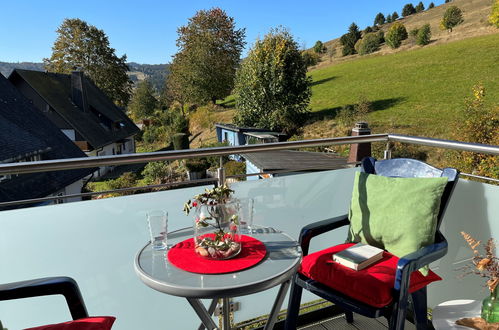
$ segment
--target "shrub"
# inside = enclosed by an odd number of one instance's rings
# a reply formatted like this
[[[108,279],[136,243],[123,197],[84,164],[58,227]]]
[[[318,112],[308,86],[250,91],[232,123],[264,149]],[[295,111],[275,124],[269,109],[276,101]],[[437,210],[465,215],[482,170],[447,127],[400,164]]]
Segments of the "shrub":
[[[462,11],[456,6],[452,6],[448,8],[447,9],[440,23],[441,28],[444,30],[446,29],[450,32],[452,32],[453,28],[458,25],[462,23],[464,20],[462,15]]]
[[[364,36],[369,33],[373,32],[374,30],[369,26],[368,26],[362,31]]]
[[[394,21],[393,20],[391,14],[388,14],[386,17],[386,23],[390,23]]]
[[[392,22],[395,22],[399,17],[398,13],[395,11],[392,15]]]
[[[201,158],[197,159],[189,159],[185,161],[185,166],[189,172],[201,172],[206,170],[209,168],[209,164],[206,158]]]
[[[209,168],[218,168],[220,165],[220,156],[214,156],[210,157],[206,157],[206,159],[209,165]],[[227,142],[216,142],[212,143],[207,143],[201,144],[200,148],[211,148],[228,146],[230,144]],[[222,163],[225,163],[229,161],[229,159],[228,155],[224,155],[226,156],[222,156]]]
[[[150,185],[151,184],[159,184],[167,181],[165,179],[170,173],[169,167],[167,162],[163,161],[159,161],[157,162],[151,162],[147,164],[142,172],[144,179],[146,184]]]
[[[375,18],[374,23],[374,25],[381,25],[385,23],[385,17],[382,13],[378,13]]]
[[[386,43],[392,48],[394,49],[400,47],[402,40],[405,40],[408,36],[405,26],[401,23],[400,22],[396,22],[391,26],[386,35],[385,38]]]
[[[189,149],[189,140],[187,134],[183,133],[177,133],[172,136],[172,141],[174,148],[174,150],[178,150]]]
[[[131,172],[126,172],[123,174],[118,178],[114,180],[107,181],[107,185],[110,190],[115,190],[125,188],[133,187],[137,185],[137,179],[136,174],[135,174]],[[129,195],[133,194],[133,191],[127,191],[125,192],[116,193],[116,194],[121,195]]]
[[[429,44],[431,39],[431,29],[429,24],[428,24],[423,25],[419,30],[417,36],[416,43],[419,45],[423,46]]]
[[[224,167],[226,176],[231,176],[235,175],[244,174],[246,173],[246,163],[244,162],[230,161],[226,163],[225,162]],[[238,180],[244,180],[244,178],[238,178]]]
[[[415,13],[416,13],[416,9],[414,7],[410,2],[409,4],[407,4],[403,7],[402,14],[403,17],[406,17]]]
[[[409,35],[412,37],[416,37],[418,35],[419,29],[420,28],[415,28],[409,31]]]
[[[381,44],[385,42],[385,35],[384,31],[381,30],[377,32],[377,36],[379,41],[379,44]]]
[[[156,142],[160,140],[162,134],[162,130],[160,127],[154,126],[150,126],[145,129],[143,134],[142,136],[142,140],[147,144],[151,144]]]
[[[304,51],[303,53],[302,51],[302,57],[304,62],[307,67],[313,66],[320,62],[320,55],[317,53],[308,51]]]
[[[340,42],[343,47],[342,52],[343,56],[351,55],[356,53],[355,49],[355,45],[360,38],[361,38],[361,33],[358,28],[358,26],[354,23],[352,23],[349,28],[349,32],[345,34],[340,37]]]
[[[375,51],[379,50],[380,44],[380,40],[378,34],[379,33],[368,33],[361,39],[357,42],[356,47],[356,51],[361,55],[363,55],[375,52]]]
[[[319,40],[315,43],[315,44],[313,48],[315,53],[319,54],[324,53],[326,49],[323,43]]]
[[[499,0],[495,0],[493,5],[492,8],[491,13],[488,18],[489,23],[498,28],[499,28]]]
[[[365,95],[361,95],[357,104],[354,106],[356,118],[356,121],[361,120],[365,121],[367,120],[367,116],[372,110],[372,102],[369,101]]]
[[[420,1],[416,7],[415,6],[416,13],[418,13],[424,11],[425,8],[423,3],[421,2]]]
[[[428,7],[428,9],[431,9],[435,7],[434,3],[432,2],[431,2]]]

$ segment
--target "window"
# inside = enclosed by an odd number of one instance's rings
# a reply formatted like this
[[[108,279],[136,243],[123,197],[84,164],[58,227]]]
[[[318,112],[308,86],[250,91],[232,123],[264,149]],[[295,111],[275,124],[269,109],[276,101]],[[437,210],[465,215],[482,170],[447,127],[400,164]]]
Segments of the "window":
[[[64,203],[64,199],[60,198],[61,199],[56,199],[54,200],[54,204],[60,204]],[[61,197],[65,195],[61,192],[62,193],[59,193],[56,195],[55,196]]]

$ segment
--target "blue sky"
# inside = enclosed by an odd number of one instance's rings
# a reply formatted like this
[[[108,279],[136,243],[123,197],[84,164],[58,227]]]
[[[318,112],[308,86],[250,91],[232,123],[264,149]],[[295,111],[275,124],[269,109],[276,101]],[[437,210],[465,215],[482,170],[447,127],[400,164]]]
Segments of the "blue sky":
[[[7,0],[2,2],[2,18],[0,22],[0,61],[9,62],[40,62],[51,54],[51,47],[56,38],[56,30],[64,18],[79,18],[103,30],[107,35],[118,56],[126,54],[129,61],[151,64],[168,63],[176,51],[177,27],[186,24],[189,17],[193,16],[197,10],[219,7],[235,18],[237,28],[246,28],[246,52],[256,39],[265,35],[271,27],[283,26],[288,28],[301,46],[312,47],[317,40],[327,41],[341,36],[353,21],[362,29],[373,24],[374,17],[379,12],[386,14],[397,11],[400,16],[403,7],[409,0],[374,1],[370,0],[321,0],[317,1],[275,0],[151,0],[130,1],[102,0],[69,1],[51,0]],[[434,1],[435,5],[443,4],[443,0]],[[423,1],[426,8],[431,1]],[[413,1],[415,6],[419,1]]]

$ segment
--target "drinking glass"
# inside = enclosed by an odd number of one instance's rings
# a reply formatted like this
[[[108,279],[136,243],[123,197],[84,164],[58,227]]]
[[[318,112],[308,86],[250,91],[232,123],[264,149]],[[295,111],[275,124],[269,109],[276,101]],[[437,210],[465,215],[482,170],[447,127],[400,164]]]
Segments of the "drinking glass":
[[[167,247],[167,212],[163,210],[153,210],[148,212],[146,216],[149,229],[151,245],[153,250],[165,250]]]
[[[240,220],[241,232],[245,234],[251,234],[252,232],[253,219],[254,207],[254,199],[252,198],[246,197],[248,198],[238,198],[238,200],[240,204]]]

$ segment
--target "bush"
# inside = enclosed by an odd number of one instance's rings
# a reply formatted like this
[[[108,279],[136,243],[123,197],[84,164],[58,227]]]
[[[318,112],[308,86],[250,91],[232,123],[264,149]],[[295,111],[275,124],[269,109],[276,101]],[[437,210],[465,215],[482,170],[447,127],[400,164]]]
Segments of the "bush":
[[[246,163],[244,162],[230,161],[223,165],[225,166],[224,167],[226,176],[230,176],[242,174],[246,174]],[[238,178],[238,180],[244,180],[244,178]]]
[[[399,16],[397,12],[395,11],[392,15],[392,22],[395,22],[398,18],[399,20]]]
[[[317,53],[308,51],[304,51],[303,53],[302,51],[302,57],[304,62],[307,67],[313,66],[320,62],[320,55]]]
[[[378,34],[379,33],[368,33],[363,38],[358,41],[355,47],[356,47],[356,51],[361,55],[363,55],[375,52],[375,51],[379,50],[380,44],[380,40]]]
[[[419,45],[423,46],[429,44],[431,39],[431,29],[429,24],[428,24],[423,25],[419,30],[417,36],[416,43]]]
[[[499,28],[499,0],[495,0],[493,5],[492,8],[491,13],[488,18],[489,23],[496,27],[497,28]]]
[[[374,25],[381,25],[385,23],[385,17],[382,13],[378,13],[375,18],[374,23]]]
[[[431,2],[428,7],[428,9],[431,9],[435,7],[434,3],[432,2]]]
[[[418,13],[424,11],[425,8],[423,3],[421,2],[420,1],[416,7],[415,6],[416,13]]]
[[[401,23],[400,22],[396,22],[391,26],[386,35],[385,38],[386,43],[392,48],[394,49],[400,47],[402,40],[405,40],[408,36],[405,26]]]
[[[142,136],[142,140],[147,144],[151,144],[156,142],[160,140],[162,134],[162,130],[160,127],[154,126],[148,126],[144,131]]]
[[[209,165],[209,168],[213,169],[214,168],[218,168],[220,165],[220,156],[214,156],[210,157],[206,157],[206,159]],[[227,142],[213,142],[215,143],[201,144],[200,148],[211,148],[228,146],[230,144]],[[226,164],[229,160],[228,154],[224,156],[222,156],[222,163]]]
[[[163,161],[156,162],[151,162],[147,164],[142,172],[144,179],[146,184],[150,185],[151,184],[159,184],[167,181],[164,179],[167,178],[170,172],[169,167],[167,162]]]
[[[386,23],[392,23],[393,21],[392,15],[390,14],[388,14],[386,18]]]
[[[209,164],[206,158],[201,158],[197,159],[189,159],[185,161],[185,166],[189,172],[200,172],[205,171],[209,168]]]
[[[178,150],[189,149],[189,140],[187,134],[183,133],[177,133],[172,136],[172,141],[174,149],[174,150]]]
[[[412,37],[416,37],[418,35],[419,29],[420,28],[415,28],[409,31],[409,35]]]
[[[110,190],[115,190],[125,188],[133,187],[137,185],[137,177],[135,173],[130,172],[126,172],[123,174],[118,178],[117,179],[108,181],[107,184]],[[124,192],[116,193],[119,195],[129,195],[133,194],[133,191],[128,191]]]
[[[315,43],[315,44],[313,48],[315,53],[320,54],[325,52],[326,48],[323,43],[319,40]]]
[[[349,28],[349,32],[345,34],[340,37],[340,42],[343,47],[342,52],[343,56],[351,55],[356,53],[355,49],[355,45],[360,38],[361,38],[361,33],[358,28],[358,26],[354,23],[352,23]]]
[[[380,44],[384,43],[385,41],[385,35],[384,31],[381,30],[377,32],[377,36]]]
[[[462,15],[462,11],[456,6],[452,6],[448,8],[447,9],[445,13],[440,23],[440,25],[441,29],[445,30],[446,29],[450,32],[452,32],[453,28],[458,25],[461,24],[464,20]]]

